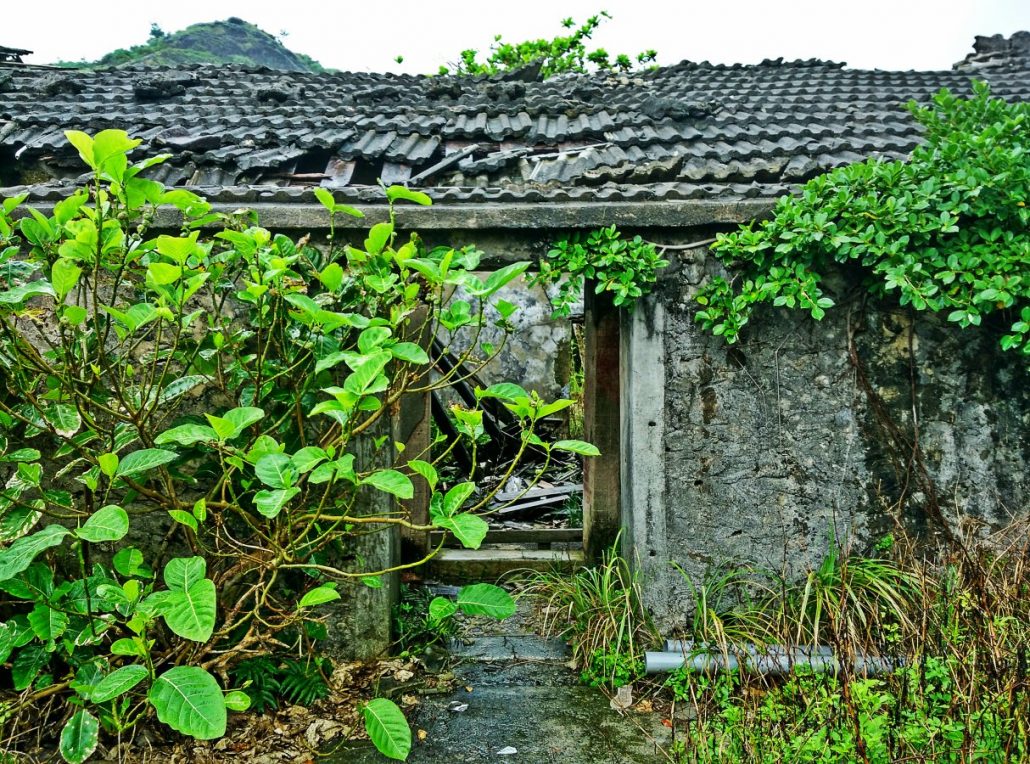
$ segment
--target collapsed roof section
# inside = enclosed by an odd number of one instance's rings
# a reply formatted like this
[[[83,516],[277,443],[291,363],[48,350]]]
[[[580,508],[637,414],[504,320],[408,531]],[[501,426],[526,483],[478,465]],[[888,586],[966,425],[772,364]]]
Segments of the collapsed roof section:
[[[352,73],[306,74],[237,67],[129,68],[85,71],[0,66],[0,185],[73,183],[83,168],[62,134],[67,129],[123,128],[144,141],[137,154],[169,153],[173,157],[152,176],[169,185],[197,186],[215,198],[221,193],[241,201],[276,188],[321,185],[357,201],[379,200],[378,180],[427,189],[437,201],[620,201],[765,198],[776,196],[827,168],[873,156],[904,157],[919,141],[919,131],[902,106],[909,100],[927,101],[941,87],[968,93],[971,79],[987,79],[996,95],[1017,101],[1030,99],[1030,58],[1022,32],[1010,39],[977,38],[978,50],[952,71],[866,71],[817,60],[727,66],[687,62],[633,75],[567,76],[540,82],[518,72],[489,79]]]

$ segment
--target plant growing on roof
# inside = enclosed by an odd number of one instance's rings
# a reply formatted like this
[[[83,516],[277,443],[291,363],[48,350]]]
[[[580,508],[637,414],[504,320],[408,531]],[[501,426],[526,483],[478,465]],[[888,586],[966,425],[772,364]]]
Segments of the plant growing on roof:
[[[531,283],[558,284],[558,293],[555,302],[554,317],[569,316],[572,307],[582,296],[585,281],[592,283],[597,294],[610,293],[614,306],[631,308],[635,300],[650,292],[657,279],[657,272],[669,263],[660,257],[654,245],[646,242],[638,235],[627,241],[614,225],[584,234],[578,232],[554,242],[546,257],[540,260],[538,273]]]
[[[457,372],[431,377],[432,357],[422,347],[438,327],[469,327],[472,339],[450,348],[475,369],[481,362],[478,331],[489,321],[507,330],[514,308],[493,295],[527,268],[510,265],[483,280],[471,273],[479,263],[476,252],[445,249],[427,251],[417,236],[398,241],[393,203],[430,204],[426,195],[391,186],[389,219],[371,226],[362,246],[331,245],[327,252],[271,233],[251,217],[215,214],[203,198],[144,179],[144,171],[165,156],[131,163],[128,156],[139,142],[116,130],[66,134],[93,173],[86,187],[57,203],[49,216],[33,209],[15,220],[24,196],[0,204],[0,661],[10,659],[14,695],[3,693],[8,744],[26,729],[39,729],[35,715],[46,704],[60,715],[43,720],[46,732],[69,763],[87,759],[101,731],[124,734],[151,714],[181,733],[206,740],[224,734],[227,710],[243,710],[248,696],[222,687],[216,678],[241,657],[277,644],[296,651],[312,650],[311,625],[320,607],[348,595],[347,585],[379,587],[392,568],[367,569],[351,558],[353,538],[387,532],[396,525],[452,533],[462,544],[476,549],[485,537],[486,523],[477,513],[493,494],[477,491],[474,473],[444,485],[436,468],[442,455],[411,454],[406,466],[395,468],[388,415],[403,396],[450,384]],[[545,442],[535,432],[538,420],[572,402],[546,403],[509,383],[477,391],[478,399],[501,399],[522,423],[519,436],[523,450],[590,450],[579,441]],[[366,720],[385,753],[401,759],[407,753],[397,707],[383,699],[368,705]],[[479,584],[457,605],[503,617],[512,599],[502,589]],[[424,527],[411,524],[402,504],[423,480],[431,493],[431,519]],[[182,214],[179,235],[153,235],[154,213],[173,206]],[[463,410],[458,438],[475,440],[483,411]],[[318,192],[331,217],[362,214]],[[61,734],[45,725],[53,718],[68,717]],[[165,538],[156,549],[131,540]],[[452,299],[453,287],[461,286],[468,299]],[[206,226],[222,227],[214,236],[201,235]]]
[[[964,100],[942,89],[927,108],[911,102],[907,107],[924,130],[925,142],[914,150],[908,160],[888,162],[876,159],[836,169],[805,184],[799,195],[780,198],[772,218],[719,237],[711,250],[733,275],[715,278],[697,294],[702,308],[695,316],[704,328],[735,343],[756,305],[764,303],[806,310],[818,321],[835,302],[822,289],[823,274],[835,263],[855,263],[863,269],[873,294],[896,294],[900,303],[919,311],[941,312],[961,327],[980,324],[984,317],[997,312],[1011,328],[1001,339],[1002,347],[1030,354],[1030,160],[1026,135],[1030,129],[1030,103],[1009,103],[991,97],[988,85],[974,82],[972,97]]]
[[[488,57],[482,62],[478,60],[479,52],[474,49],[462,50],[458,62],[439,68],[440,75],[454,74],[459,76],[490,75],[536,65],[540,65],[540,77],[545,78],[567,73],[608,72],[628,72],[639,66],[651,65],[657,59],[657,52],[649,49],[632,58],[626,54],[619,54],[613,57],[603,48],[588,49],[587,42],[602,22],[613,18],[608,12],[603,11],[588,18],[584,24],[578,26],[572,18],[566,18],[560,23],[570,33],[550,39],[527,40],[519,43],[504,42],[501,35],[496,35]]]

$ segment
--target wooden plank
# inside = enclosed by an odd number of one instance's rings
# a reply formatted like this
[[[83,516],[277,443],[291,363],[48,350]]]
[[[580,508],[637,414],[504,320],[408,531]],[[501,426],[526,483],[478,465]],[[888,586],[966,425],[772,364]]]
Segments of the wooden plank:
[[[483,543],[489,544],[520,543],[518,544],[532,543],[546,545],[557,543],[576,543],[582,541],[582,529],[564,528],[531,528],[527,529],[493,529],[488,531]],[[445,533],[439,531],[435,531],[430,534],[430,543],[435,546]],[[461,545],[453,536],[449,536],[446,546]]]
[[[507,506],[502,506],[493,511],[496,516],[501,517],[515,517],[525,513],[531,510],[541,510],[545,508],[561,505],[567,498],[563,495],[555,495],[553,496],[546,496],[527,501],[520,501]]]
[[[562,572],[571,573],[583,566],[583,553],[578,550],[501,550],[492,549],[479,550],[444,549],[429,562],[429,574],[434,578],[441,581],[479,582],[483,581],[492,582],[513,571]]]
[[[533,499],[548,496],[569,495],[583,492],[583,485],[570,483],[555,486],[543,487],[536,487],[523,491],[510,491],[498,493],[494,498],[493,507],[518,499],[520,501]]]
[[[585,438],[600,450],[602,456],[584,459],[584,494],[583,509],[584,547],[588,561],[599,562],[605,549],[613,545],[621,528],[620,487],[621,454],[620,389],[620,315],[608,293],[596,294],[593,282],[587,282],[584,292],[585,357],[584,362],[584,424]]]
[[[399,400],[393,418],[394,440],[405,444],[404,452],[397,456],[397,465],[402,466],[410,459],[431,460],[430,450],[431,440],[431,393],[408,393]],[[430,492],[426,481],[417,477],[413,480],[414,494],[412,498],[402,502],[412,523],[420,525],[428,525]],[[401,555],[403,561],[408,562],[423,558],[429,549],[428,532],[401,528]],[[429,338],[424,323],[429,310],[423,307],[414,311],[408,320],[406,338],[419,344],[424,348],[428,347]]]

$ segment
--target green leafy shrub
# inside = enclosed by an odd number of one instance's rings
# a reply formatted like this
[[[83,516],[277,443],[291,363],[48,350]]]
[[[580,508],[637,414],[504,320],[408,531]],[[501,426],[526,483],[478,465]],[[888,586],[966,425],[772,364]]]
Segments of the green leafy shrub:
[[[695,316],[704,328],[734,343],[757,305],[764,303],[806,310],[817,320],[835,303],[822,289],[823,277],[834,262],[860,266],[874,294],[895,294],[902,306],[943,313],[961,327],[977,325],[988,315],[998,313],[1011,328],[1001,340],[1002,347],[1030,353],[1030,277],[1026,266],[1030,258],[1030,159],[1026,137],[1030,128],[1030,104],[991,98],[988,86],[978,82],[970,99],[962,99],[943,89],[927,109],[910,102],[909,109],[923,128],[925,140],[905,162],[874,159],[833,170],[806,183],[799,195],[780,198],[772,218],[719,237],[711,251],[733,272],[730,280],[717,276],[697,296],[702,308]]]
[[[581,673],[580,680],[583,684],[594,687],[606,687],[617,688],[631,683],[643,677],[645,668],[643,660],[626,653],[616,652],[612,654],[599,649],[590,654],[587,664]]]
[[[497,35],[485,61],[478,61],[479,52],[473,49],[462,50],[458,62],[438,69],[441,75],[453,74],[461,76],[490,75],[539,64],[541,78],[570,73],[586,73],[590,71],[611,72],[628,72],[638,66],[652,65],[658,56],[655,50],[645,50],[633,58],[623,53],[613,57],[603,48],[588,49],[587,42],[604,20],[612,19],[609,13],[603,12],[590,17],[579,27],[572,18],[563,19],[562,26],[571,33],[550,39],[529,40],[514,44],[502,41],[502,35]]]
[[[615,306],[625,306],[631,309],[634,301],[649,292],[656,281],[658,271],[669,263],[660,258],[654,246],[637,236],[630,240],[623,239],[621,233],[614,226],[602,228],[585,235],[578,232],[567,238],[556,241],[545,258],[540,259],[538,274],[531,283],[557,284],[559,288],[554,311],[555,316],[569,316],[572,306],[582,297],[585,279],[592,283],[597,294],[610,293]]]
[[[526,264],[508,266],[483,280],[472,274],[479,261],[474,251],[425,250],[417,236],[399,242],[394,226],[393,203],[430,204],[428,196],[400,187],[386,188],[390,218],[371,225],[362,246],[342,246],[333,238],[325,251],[260,228],[252,217],[215,214],[202,197],[146,179],[143,172],[166,157],[130,162],[128,154],[139,143],[118,130],[67,134],[93,175],[89,184],[55,206],[49,216],[30,208],[19,217],[24,198],[4,199],[0,210],[0,475],[0,590],[0,661],[10,660],[10,687],[2,692],[7,731],[15,737],[42,703],[68,718],[60,748],[67,761],[83,761],[96,745],[101,729],[118,734],[152,715],[181,733],[205,739],[223,735],[227,711],[246,708],[247,694],[223,689],[215,677],[274,638],[289,638],[299,649],[318,635],[318,608],[348,595],[347,585],[377,587],[387,570],[368,570],[352,558],[351,539],[401,526],[449,531],[467,547],[479,547],[488,525],[476,512],[492,499],[467,474],[444,486],[432,454],[412,454],[404,467],[395,469],[388,431],[390,413],[404,395],[448,385],[455,373],[433,378],[425,340],[439,327],[472,329],[470,345],[450,349],[474,369],[479,362],[475,329],[490,321],[508,329],[512,306],[491,303],[495,292],[524,271]],[[536,421],[571,402],[546,403],[511,383],[476,392],[504,402],[522,422],[521,446],[584,452],[579,441],[545,442],[535,433]],[[466,587],[467,605],[500,618],[513,603],[502,589]],[[401,502],[414,496],[414,481],[425,481],[432,496],[430,524],[412,525]],[[177,234],[153,232],[153,220],[162,207],[177,210],[183,225]],[[475,439],[484,413],[476,406],[462,412],[458,438]],[[279,689],[305,701],[316,694],[311,687],[279,677]],[[359,212],[317,192],[331,219]],[[450,298],[457,285],[469,299]]]

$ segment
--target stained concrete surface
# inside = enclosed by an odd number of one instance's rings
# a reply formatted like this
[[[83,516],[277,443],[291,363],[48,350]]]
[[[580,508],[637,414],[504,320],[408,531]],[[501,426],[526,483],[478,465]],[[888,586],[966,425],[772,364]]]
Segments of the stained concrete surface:
[[[657,746],[668,747],[670,734],[657,714],[612,710],[609,698],[599,690],[579,685],[577,674],[568,667],[569,654],[562,642],[519,632],[518,620],[513,626],[500,628],[501,633],[486,634],[454,646],[455,657],[461,661],[455,668],[456,690],[450,695],[424,698],[408,718],[413,730],[425,730],[425,741],[415,742],[408,761],[412,764],[472,764],[482,762],[524,762],[528,764],[640,764],[666,760]],[[324,760],[329,764],[381,764],[390,761],[367,746],[341,751]]]

